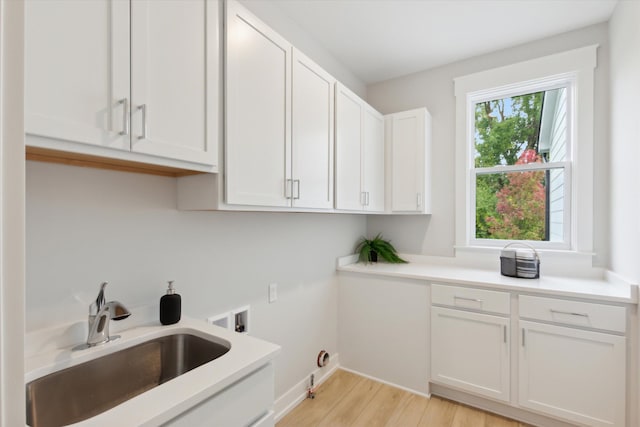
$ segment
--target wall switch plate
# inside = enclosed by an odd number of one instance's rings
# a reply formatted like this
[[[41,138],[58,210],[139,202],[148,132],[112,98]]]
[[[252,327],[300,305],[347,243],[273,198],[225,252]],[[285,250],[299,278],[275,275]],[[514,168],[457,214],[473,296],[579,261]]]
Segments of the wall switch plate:
[[[270,284],[269,285],[269,298],[268,296],[269,303],[272,303],[276,301],[277,299],[277,283],[272,283]]]

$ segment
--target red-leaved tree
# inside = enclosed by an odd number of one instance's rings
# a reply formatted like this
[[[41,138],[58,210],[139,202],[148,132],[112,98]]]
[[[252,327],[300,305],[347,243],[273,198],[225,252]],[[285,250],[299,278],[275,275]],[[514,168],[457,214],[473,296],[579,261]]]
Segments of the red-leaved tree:
[[[490,232],[494,238],[510,240],[545,240],[545,210],[546,196],[544,184],[545,171],[527,171],[525,172],[512,172],[507,175],[505,184],[496,194],[497,199],[496,210],[499,215],[486,217]],[[515,164],[539,163],[543,161],[534,149],[525,149]]]

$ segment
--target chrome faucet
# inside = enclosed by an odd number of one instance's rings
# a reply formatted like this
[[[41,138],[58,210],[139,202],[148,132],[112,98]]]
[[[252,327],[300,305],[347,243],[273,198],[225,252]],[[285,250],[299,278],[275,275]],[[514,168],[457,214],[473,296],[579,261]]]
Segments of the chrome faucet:
[[[104,294],[104,290],[109,282],[102,282],[99,293],[95,301],[90,305],[88,318],[89,328],[88,335],[86,343],[76,347],[75,350],[97,346],[119,338],[119,335],[110,336],[109,331],[109,326],[110,320],[122,320],[130,316],[130,313],[126,307],[117,301],[106,302]]]

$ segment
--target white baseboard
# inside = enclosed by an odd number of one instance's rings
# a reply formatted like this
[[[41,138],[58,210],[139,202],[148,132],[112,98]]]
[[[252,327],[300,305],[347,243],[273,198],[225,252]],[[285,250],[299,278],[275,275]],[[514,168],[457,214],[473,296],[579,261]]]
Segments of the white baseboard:
[[[322,368],[317,368],[303,379],[282,395],[276,399],[274,406],[276,423],[292,410],[305,399],[306,399],[309,385],[309,379],[311,374],[315,375],[314,382],[314,388],[321,384],[327,379],[340,367],[339,362],[339,354],[332,354],[328,365]]]
[[[341,366],[340,369],[372,380],[378,382],[388,385],[392,387],[400,389],[414,394],[428,398],[430,397],[430,394],[417,390],[409,388],[387,381],[352,369],[346,368]]]

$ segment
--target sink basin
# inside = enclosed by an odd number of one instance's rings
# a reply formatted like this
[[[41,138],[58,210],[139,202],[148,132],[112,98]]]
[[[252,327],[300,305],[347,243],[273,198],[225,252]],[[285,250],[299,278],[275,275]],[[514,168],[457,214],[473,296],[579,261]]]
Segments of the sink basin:
[[[226,345],[210,341],[191,334],[176,334],[153,339],[132,347],[53,373],[30,382],[26,386],[27,414],[27,425],[34,427],[47,427],[62,426],[82,421],[99,414],[123,402],[226,354],[230,348],[230,344],[225,341]]]

